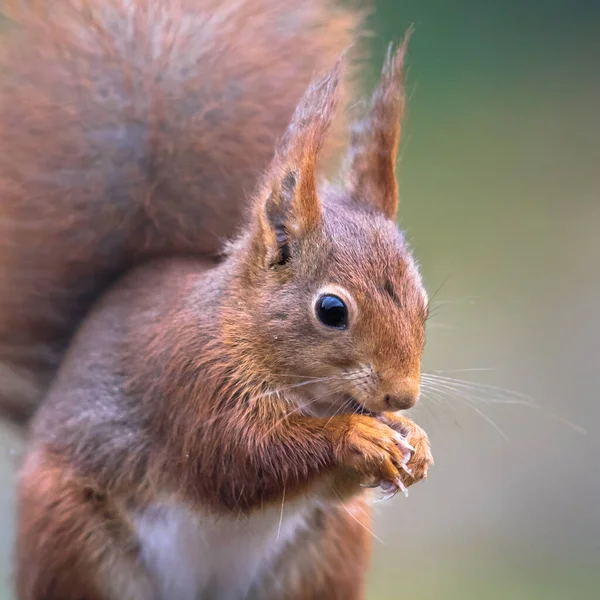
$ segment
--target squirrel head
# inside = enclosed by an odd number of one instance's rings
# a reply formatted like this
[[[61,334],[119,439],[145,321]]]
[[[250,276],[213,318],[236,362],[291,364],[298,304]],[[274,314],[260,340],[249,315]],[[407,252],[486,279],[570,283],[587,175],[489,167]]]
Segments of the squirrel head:
[[[398,201],[395,167],[404,101],[402,74],[406,40],[395,53],[389,52],[380,80],[372,96],[367,115],[353,126],[345,174],[340,185],[317,185],[315,171],[318,155],[335,110],[342,61],[310,88],[297,109],[256,200],[250,232],[232,248],[239,264],[231,281],[232,300],[224,314],[225,340],[234,350],[241,369],[259,379],[270,390],[296,402],[309,413],[324,414],[347,410],[376,413],[413,407],[419,396],[420,367],[428,302],[416,264],[401,232],[395,224]]]

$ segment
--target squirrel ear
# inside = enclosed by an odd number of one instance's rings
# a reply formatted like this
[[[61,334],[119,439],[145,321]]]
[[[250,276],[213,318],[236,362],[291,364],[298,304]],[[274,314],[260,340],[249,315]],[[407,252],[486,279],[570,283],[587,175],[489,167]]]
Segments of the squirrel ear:
[[[403,79],[404,60],[409,39],[412,32],[412,28],[407,31],[402,43],[394,54],[390,45],[379,82],[371,98],[369,109],[363,120],[356,121],[351,129],[350,150],[348,160],[348,188],[355,201],[368,203],[385,214],[390,220],[395,218],[398,206],[398,191],[395,171],[400,133],[400,122],[404,112],[405,98]]]
[[[291,236],[300,236],[317,227],[321,220],[321,207],[317,193],[316,172],[317,160],[336,108],[342,67],[342,56],[333,68],[310,86],[296,109],[291,122],[276,152],[275,158],[267,175],[261,198],[258,203],[258,216],[263,236],[269,246],[277,245],[279,257],[276,262],[283,263],[289,259],[289,240]]]

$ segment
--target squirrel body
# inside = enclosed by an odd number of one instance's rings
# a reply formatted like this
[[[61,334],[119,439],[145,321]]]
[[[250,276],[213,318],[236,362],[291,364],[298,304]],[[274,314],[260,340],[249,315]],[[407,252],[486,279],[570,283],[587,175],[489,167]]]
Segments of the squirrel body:
[[[55,201],[31,228],[42,236],[48,255],[41,262],[51,270],[32,294],[33,279],[24,278],[15,289],[24,311],[14,310],[2,326],[5,363],[35,374],[36,389],[45,393],[31,424],[30,447],[18,480],[17,559],[16,585],[19,600],[361,600],[369,560],[369,492],[364,487],[380,486],[388,496],[425,478],[432,460],[425,431],[395,411],[413,406],[417,399],[428,302],[414,258],[395,222],[398,200],[395,163],[404,103],[402,72],[406,43],[389,55],[365,115],[350,128],[350,150],[339,183],[332,184],[317,178],[328,138],[337,139],[336,117],[343,70],[341,58],[309,86],[293,111],[290,91],[264,109],[267,122],[253,135],[239,137],[229,121],[218,139],[219,119],[202,111],[195,126],[213,130],[209,150],[189,144],[182,128],[167,154],[143,154],[144,172],[125,182],[132,164],[104,153],[115,145],[115,130],[85,126],[85,140],[61,131],[65,143],[45,160],[37,151],[18,168],[8,158],[0,166],[4,208],[13,242],[27,227],[17,217],[36,217],[34,208],[47,184]],[[131,61],[138,49],[124,41],[152,41],[139,33],[174,16],[179,27],[161,32],[175,35],[168,46],[174,52],[183,37],[205,21],[196,19],[205,8],[211,32],[223,24],[241,26],[245,38],[274,28],[274,39],[286,29],[288,10],[301,11],[303,27],[284,37],[302,56],[288,57],[288,53],[247,75],[262,86],[282,70],[303,75],[335,54],[332,32],[350,31],[345,23],[310,28],[332,8],[326,2],[60,2],[48,26],[53,37],[60,31],[58,16],[78,16],[75,27],[70,19],[59,22],[71,37],[50,56],[48,90],[59,95],[52,69],[62,64],[69,44],[88,33],[98,42],[93,25],[105,18],[101,42],[106,31],[117,32],[100,57],[117,48]],[[15,141],[15,158],[27,155],[41,134],[35,116],[60,111],[55,96],[40,98],[31,122],[0,117],[0,142]],[[79,161],[69,167],[73,150],[78,157],[84,149],[115,187],[96,189],[76,186],[85,167]],[[14,267],[33,278],[32,261],[40,247],[5,254],[3,282],[20,282]],[[178,100],[191,102],[190,112],[204,107],[184,86]],[[167,106],[159,130],[174,120],[180,103]],[[221,257],[216,258],[217,236],[233,236]],[[124,15],[144,16],[135,29],[122,28]],[[109,218],[124,211],[131,221],[121,229]],[[129,141],[137,120],[116,128]],[[50,345],[49,357],[31,360],[44,342]],[[204,69],[214,55],[202,54],[192,68]],[[91,131],[104,145],[87,147]],[[26,129],[22,146],[16,136],[18,124]],[[231,60],[238,51],[218,42]],[[155,65],[154,45],[142,44]],[[45,32],[38,15],[31,31]],[[244,186],[253,184],[254,194],[244,198]],[[212,167],[201,177],[203,156]],[[161,157],[149,171],[145,159]],[[278,121],[289,110],[287,130]],[[40,56],[24,65],[44,66]],[[19,341],[27,352],[11,354]],[[250,62],[265,59],[260,53],[246,57]],[[180,160],[186,177],[177,177]],[[211,78],[203,83],[215,92]]]

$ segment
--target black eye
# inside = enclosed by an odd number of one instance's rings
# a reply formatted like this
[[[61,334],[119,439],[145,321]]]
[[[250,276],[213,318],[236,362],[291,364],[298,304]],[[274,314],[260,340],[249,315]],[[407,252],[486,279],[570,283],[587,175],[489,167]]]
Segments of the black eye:
[[[317,300],[315,308],[316,314],[321,323],[328,327],[340,329],[345,329],[348,324],[348,314],[347,307],[341,299],[333,295],[323,295]]]

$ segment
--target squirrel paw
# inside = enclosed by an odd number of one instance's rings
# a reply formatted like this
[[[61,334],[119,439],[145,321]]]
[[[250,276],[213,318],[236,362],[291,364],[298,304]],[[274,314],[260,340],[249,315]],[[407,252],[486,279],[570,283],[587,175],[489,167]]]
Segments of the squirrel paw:
[[[403,485],[407,488],[421,480],[426,479],[428,470],[434,463],[427,434],[422,428],[409,419],[394,413],[385,413],[377,417],[379,421],[383,423],[404,437],[415,450],[401,474]]]
[[[372,417],[360,415],[350,415],[348,419],[348,425],[338,444],[338,452],[340,463],[358,473],[361,479],[363,487],[380,487],[384,493],[384,499],[391,497],[400,490],[407,494],[406,478],[411,477],[409,464],[416,449],[405,439],[403,434],[379,420]]]

